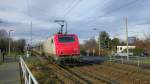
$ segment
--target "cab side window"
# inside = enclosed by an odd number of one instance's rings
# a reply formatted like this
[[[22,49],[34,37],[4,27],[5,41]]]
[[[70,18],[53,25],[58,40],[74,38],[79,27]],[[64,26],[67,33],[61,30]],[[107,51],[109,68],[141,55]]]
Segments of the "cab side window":
[[[53,39],[51,39],[51,43],[53,43]]]

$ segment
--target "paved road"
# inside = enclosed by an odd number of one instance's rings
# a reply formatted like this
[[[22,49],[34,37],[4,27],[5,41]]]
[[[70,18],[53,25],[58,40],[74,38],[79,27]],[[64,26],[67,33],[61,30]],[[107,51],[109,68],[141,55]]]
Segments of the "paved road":
[[[101,63],[109,59],[107,58],[109,57],[99,56],[83,56],[82,59],[84,62],[91,63]]]
[[[14,60],[13,58],[6,58],[7,61],[4,61],[6,62],[1,65],[0,66],[0,84],[20,84],[20,77],[19,66],[18,62],[14,61]],[[13,60],[13,61],[9,61],[12,60]]]

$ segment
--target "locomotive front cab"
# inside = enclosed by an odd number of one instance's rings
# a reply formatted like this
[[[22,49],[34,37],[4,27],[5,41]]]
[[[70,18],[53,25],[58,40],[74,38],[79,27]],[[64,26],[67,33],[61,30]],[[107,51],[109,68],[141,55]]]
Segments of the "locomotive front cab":
[[[75,42],[75,37],[71,35],[65,35],[61,36],[58,36],[59,43],[65,43],[63,44],[67,43],[71,43]]]
[[[70,56],[75,56],[76,54],[76,56],[80,54],[79,48],[79,44],[77,36],[74,34],[58,34],[56,37],[56,45],[55,43],[56,47],[56,55],[61,57]]]

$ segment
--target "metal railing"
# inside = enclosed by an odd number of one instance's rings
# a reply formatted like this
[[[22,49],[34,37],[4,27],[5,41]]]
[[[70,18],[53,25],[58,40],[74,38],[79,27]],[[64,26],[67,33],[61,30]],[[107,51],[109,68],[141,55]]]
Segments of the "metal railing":
[[[150,68],[150,67],[144,65],[150,65],[150,57],[146,57],[134,56],[129,57],[129,60],[126,60],[128,59],[124,56],[120,56],[120,58],[113,58],[115,57],[111,58],[111,61],[120,62],[118,63],[127,64],[137,65],[139,67]]]
[[[0,49],[0,62],[2,62],[2,54]]]
[[[20,61],[21,73],[24,80],[24,84],[38,84],[38,82],[29,69],[26,64],[22,57],[20,57]]]

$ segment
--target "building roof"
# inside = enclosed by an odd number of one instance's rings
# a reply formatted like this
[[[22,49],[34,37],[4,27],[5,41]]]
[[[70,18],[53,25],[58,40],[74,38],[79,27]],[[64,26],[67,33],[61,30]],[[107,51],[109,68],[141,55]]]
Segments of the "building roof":
[[[116,45],[119,46],[126,46],[126,44],[118,44],[120,45]],[[136,45],[130,44],[127,45],[130,46],[134,46]]]

